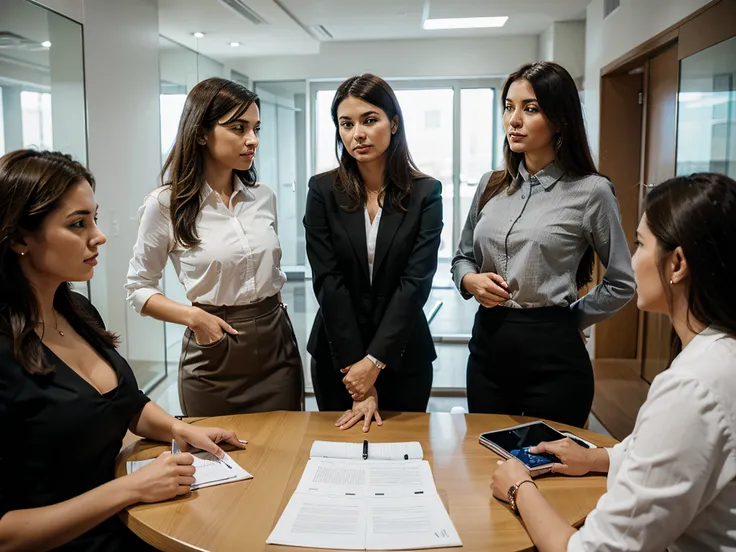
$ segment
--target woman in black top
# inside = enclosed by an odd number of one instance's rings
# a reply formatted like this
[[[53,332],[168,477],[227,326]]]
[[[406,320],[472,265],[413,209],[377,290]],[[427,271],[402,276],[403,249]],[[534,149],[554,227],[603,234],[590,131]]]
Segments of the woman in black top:
[[[157,460],[132,475],[114,479],[114,462],[127,429],[143,437],[169,442],[174,439],[182,446],[194,445],[221,456],[223,451],[214,443],[226,441],[242,448],[234,433],[216,428],[200,428],[176,421],[140,392],[130,367],[115,349],[117,337],[106,330],[98,313],[83,296],[70,292],[69,281],[86,281],[92,277],[98,249],[106,240],[97,226],[93,176],[81,165],[62,153],[19,150],[0,157],[0,314],[0,425],[4,434],[0,442],[0,544],[4,550],[130,551],[151,549],[124,527],[115,513],[136,502],[156,502],[189,492],[194,472],[192,455],[163,453]]]
[[[340,85],[332,104],[332,117],[336,127],[336,142],[340,168],[311,178],[304,220],[307,251],[313,274],[314,291],[320,306],[307,347],[313,358],[312,377],[319,410],[346,410],[335,424],[345,430],[364,418],[363,430],[368,432],[373,416],[381,426],[378,408],[399,411],[426,411],[432,383],[432,361],[437,357],[423,308],[427,300],[436,268],[442,223],[441,182],[419,172],[409,154],[401,111],[393,91],[382,79],[370,74],[350,78]]]

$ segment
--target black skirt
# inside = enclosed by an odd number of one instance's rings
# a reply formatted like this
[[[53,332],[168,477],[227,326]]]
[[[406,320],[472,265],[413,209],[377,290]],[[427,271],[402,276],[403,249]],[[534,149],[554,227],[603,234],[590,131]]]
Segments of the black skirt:
[[[470,353],[467,370],[468,405],[471,413],[489,413],[532,416],[583,427],[588,419],[594,392],[594,381],[591,361],[577,326],[575,317],[569,308],[553,307],[530,309],[517,309],[498,307],[489,309],[481,306],[476,315],[469,347]]]

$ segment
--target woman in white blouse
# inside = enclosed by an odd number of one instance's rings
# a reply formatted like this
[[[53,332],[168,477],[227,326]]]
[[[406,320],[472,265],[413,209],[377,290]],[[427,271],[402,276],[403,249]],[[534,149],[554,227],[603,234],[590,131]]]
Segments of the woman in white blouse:
[[[542,551],[676,551],[736,550],[736,338],[736,288],[733,284],[736,268],[733,241],[736,231],[736,182],[722,174],[702,173],[666,181],[647,194],[646,208],[637,232],[637,249],[633,262],[638,290],[638,305],[642,310],[669,314],[676,334],[672,352],[677,355],[669,369],[655,378],[630,436],[611,449],[585,449],[567,440],[542,444],[529,452],[550,452],[560,459],[552,471],[576,477],[591,472],[608,472],[608,489],[579,532],[565,523],[537,489],[525,467],[516,460],[498,463],[491,486],[495,497],[514,502],[534,543]]]
[[[199,83],[188,93],[175,144],[162,169],[162,186],[149,195],[139,211],[140,227],[127,278],[128,302],[142,315],[186,326],[179,368],[179,392],[182,411],[187,416],[209,416],[273,410],[300,410],[303,403],[302,365],[292,327],[279,295],[286,278],[280,267],[281,251],[277,231],[276,203],[273,191],[257,181],[253,165],[260,129],[258,96],[239,84],[220,78],[210,78]],[[168,258],[170,259],[192,305],[183,305],[164,296],[159,283]]]

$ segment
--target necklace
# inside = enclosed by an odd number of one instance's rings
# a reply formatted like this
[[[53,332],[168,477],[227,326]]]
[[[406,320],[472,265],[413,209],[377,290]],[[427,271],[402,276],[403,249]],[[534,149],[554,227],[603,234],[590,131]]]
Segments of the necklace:
[[[55,312],[54,310],[54,317],[55,325],[51,327],[56,330],[62,338],[65,335],[63,331],[58,328],[58,323]],[[41,320],[40,324],[44,326],[44,331],[47,325],[42,321]]]

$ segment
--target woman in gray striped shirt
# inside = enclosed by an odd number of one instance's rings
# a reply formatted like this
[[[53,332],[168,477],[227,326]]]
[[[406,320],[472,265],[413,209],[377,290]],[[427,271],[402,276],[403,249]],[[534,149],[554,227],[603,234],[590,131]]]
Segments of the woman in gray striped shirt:
[[[524,66],[509,76],[503,88],[505,170],[484,174],[472,203],[452,267],[454,281],[465,299],[475,298],[480,304],[473,327],[467,373],[469,411],[542,417],[582,427],[587,421],[594,393],[592,366],[584,344],[582,330],[613,315],[633,297],[635,288],[629,250],[621,224],[619,209],[611,183],[597,172],[589,150],[578,92],[573,80],[566,70],[553,62],[541,62]],[[601,283],[579,300],[577,291],[591,281],[595,252],[607,270]]]

